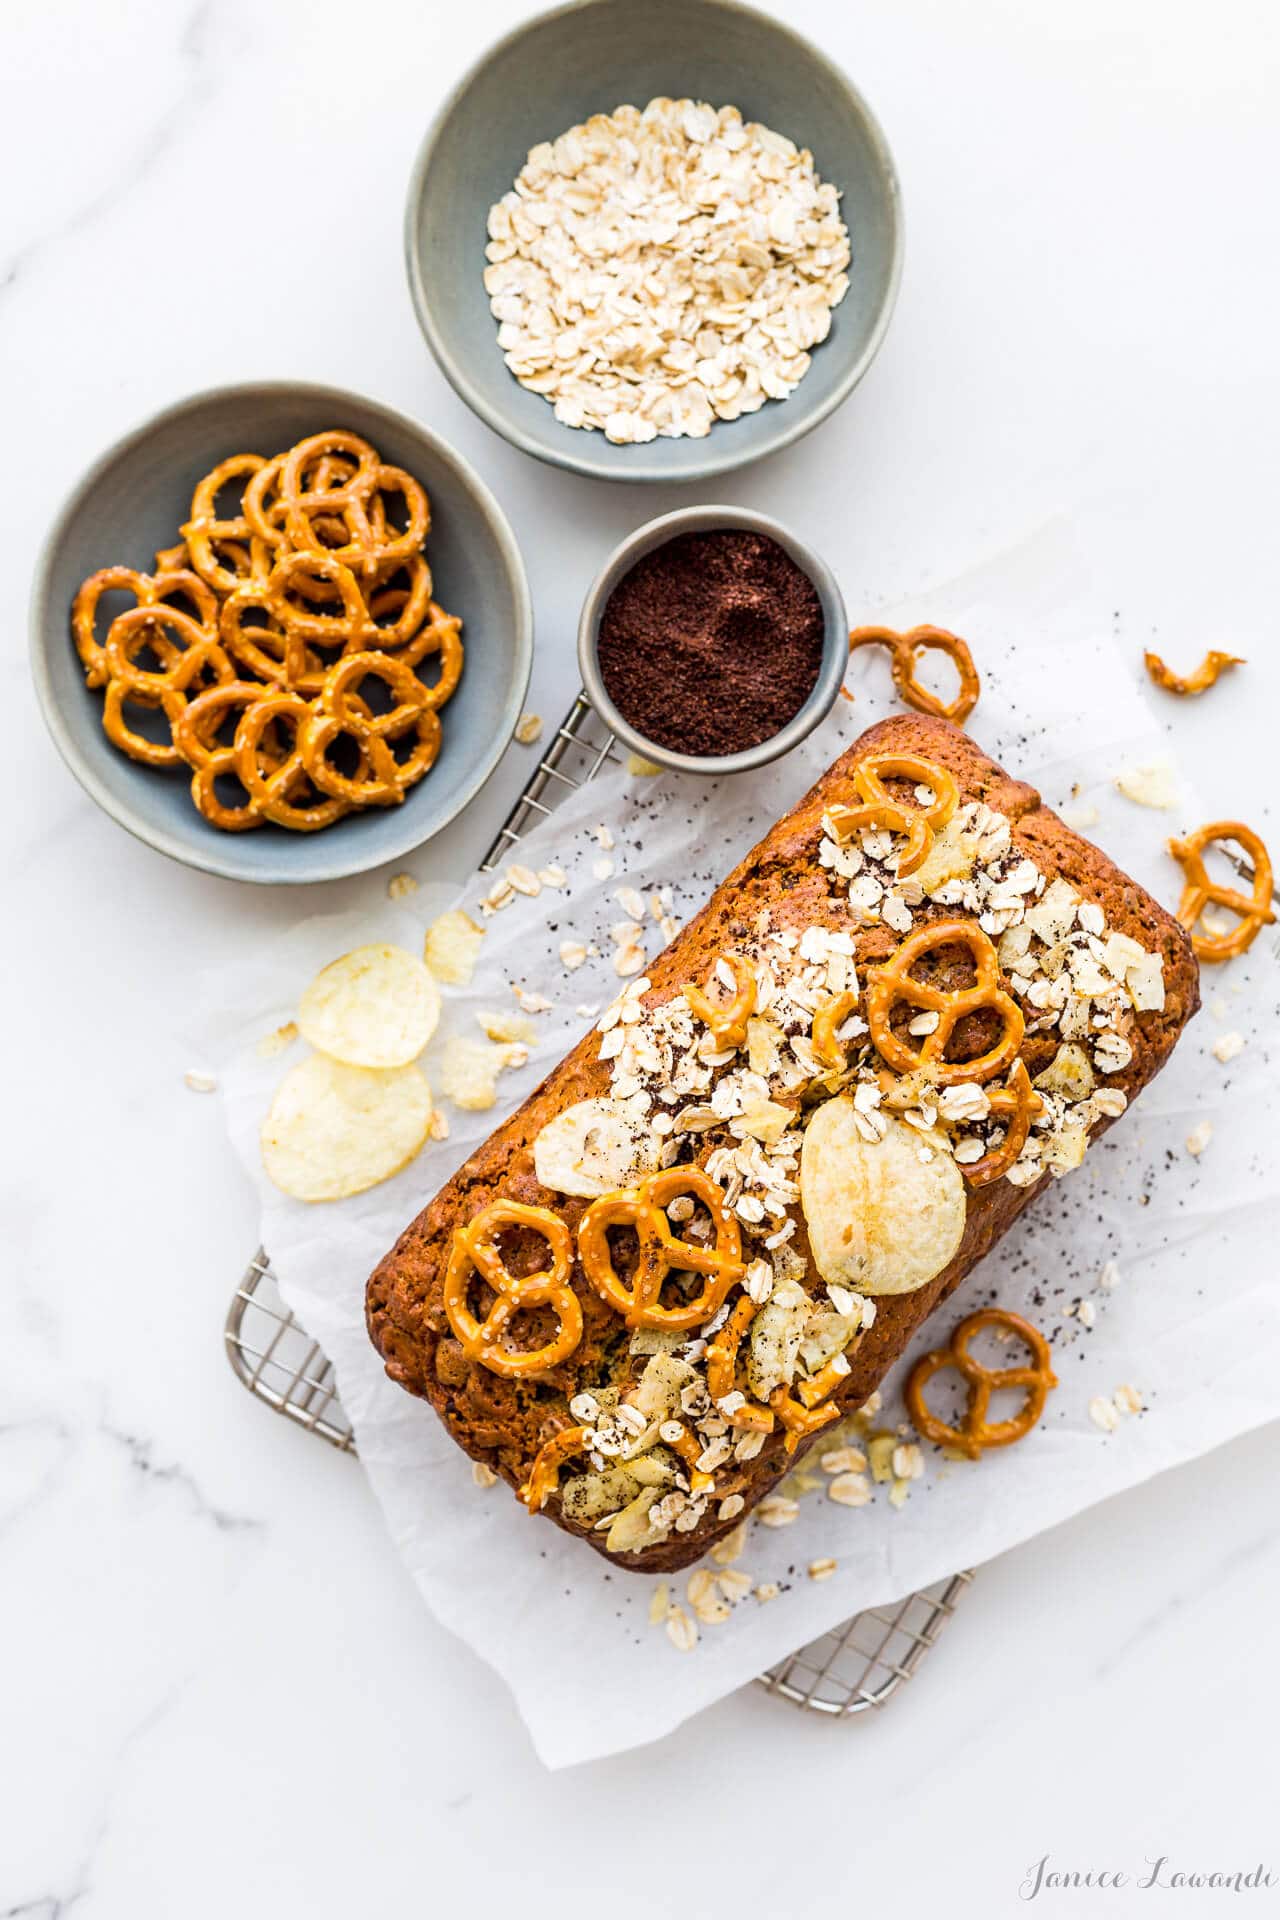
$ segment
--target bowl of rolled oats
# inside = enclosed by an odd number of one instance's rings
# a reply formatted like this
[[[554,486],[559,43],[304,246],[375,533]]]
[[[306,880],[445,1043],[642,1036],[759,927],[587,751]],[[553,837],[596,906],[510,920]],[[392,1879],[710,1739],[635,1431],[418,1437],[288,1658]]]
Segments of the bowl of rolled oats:
[[[897,176],[884,136],[861,96],[833,62],[779,21],[728,0],[579,0],[532,20],[492,47],[453,90],[421,145],[410,184],[404,238],[414,307],[430,348],[457,393],[498,433],[533,456],[595,479],[703,481],[788,446],[840,406],[871,364],[891,317],[901,267],[902,231]]]

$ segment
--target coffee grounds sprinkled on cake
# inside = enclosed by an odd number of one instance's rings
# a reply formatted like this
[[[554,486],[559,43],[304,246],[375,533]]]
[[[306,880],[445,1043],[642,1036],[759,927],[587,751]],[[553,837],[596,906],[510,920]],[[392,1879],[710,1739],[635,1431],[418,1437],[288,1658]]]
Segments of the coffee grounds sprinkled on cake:
[[[775,540],[753,531],[726,529],[680,535],[646,555],[617,583],[605,607],[599,631],[598,659],[605,688],[625,719],[644,737],[669,750],[697,756],[727,756],[753,747],[775,736],[803,706],[818,679],[824,647],[824,615],[815,585]]]

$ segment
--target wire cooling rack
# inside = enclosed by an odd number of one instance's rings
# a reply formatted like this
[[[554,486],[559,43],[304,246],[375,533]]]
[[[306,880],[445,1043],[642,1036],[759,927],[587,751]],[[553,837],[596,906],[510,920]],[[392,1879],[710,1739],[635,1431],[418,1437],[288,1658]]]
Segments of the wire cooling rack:
[[[866,1610],[792,1654],[760,1677],[760,1683],[774,1695],[807,1710],[833,1717],[845,1717],[884,1705],[918,1670],[973,1576],[963,1571],[887,1607]],[[238,1285],[226,1320],[225,1339],[230,1364],[244,1386],[274,1411],[343,1452],[355,1455],[355,1436],[339,1401],[331,1363],[283,1302],[265,1250],[257,1250]],[[580,692],[479,866],[490,872],[566,794],[593,779],[608,762],[621,759],[619,744]]]

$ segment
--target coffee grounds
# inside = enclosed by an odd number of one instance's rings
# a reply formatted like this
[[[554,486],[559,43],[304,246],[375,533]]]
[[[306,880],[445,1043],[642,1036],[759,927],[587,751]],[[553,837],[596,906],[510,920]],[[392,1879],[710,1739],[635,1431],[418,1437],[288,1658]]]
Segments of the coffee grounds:
[[[604,685],[622,715],[641,735],[670,750],[697,756],[729,756],[772,738],[801,709],[818,679],[824,647],[824,621],[818,593],[811,580],[773,539],[752,531],[725,529],[679,535],[646,555],[617,583],[606,604],[599,629],[598,658]]]

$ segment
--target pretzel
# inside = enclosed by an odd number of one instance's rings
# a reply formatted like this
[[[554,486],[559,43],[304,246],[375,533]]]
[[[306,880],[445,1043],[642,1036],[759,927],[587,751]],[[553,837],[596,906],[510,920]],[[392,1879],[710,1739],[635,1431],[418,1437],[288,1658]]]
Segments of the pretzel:
[[[225,521],[216,516],[217,495],[240,476],[251,477],[268,463],[260,456],[248,453],[226,458],[198,482],[193,494],[189,519],[181,529],[192,569],[216,592],[229,595],[242,585],[245,576],[264,578],[269,566],[269,547],[252,528],[243,513]],[[221,563],[219,553],[239,564],[230,569]]]
[[[1024,1437],[1041,1418],[1049,1392],[1059,1384],[1051,1368],[1048,1344],[1040,1332],[1021,1316],[995,1306],[971,1314],[955,1328],[948,1346],[926,1353],[913,1367],[905,1387],[905,1402],[917,1431],[939,1446],[949,1446],[976,1460],[984,1450],[1010,1445]],[[967,1348],[973,1337],[987,1327],[1002,1327],[1021,1338],[1034,1358],[1033,1366],[992,1369],[971,1357]],[[923,1390],[936,1373],[951,1366],[960,1372],[967,1385],[967,1406],[959,1427],[952,1427],[928,1410]],[[988,1425],[986,1417],[992,1392],[1021,1387],[1028,1389],[1025,1404],[1015,1417]]]
[[[96,638],[96,615],[101,596],[110,591],[132,592],[139,606],[157,606],[173,596],[185,597],[196,608],[200,624],[216,631],[218,616],[217,599],[200,577],[181,564],[170,565],[185,548],[156,555],[157,567],[154,575],[143,574],[129,567],[115,566],[99,570],[84,581],[76,594],[72,610],[72,629],[77,650],[85,670],[87,686],[94,689],[105,685],[110,675],[104,648]]]
[[[283,689],[259,689],[259,698],[247,709],[237,727],[234,746],[236,775],[265,820],[296,831],[317,831],[332,824],[350,810],[350,803],[342,797],[318,791],[306,770],[305,731],[313,715],[309,704],[298,695]],[[264,770],[263,734],[277,726],[293,733],[291,752]],[[357,780],[368,764],[363,752],[357,764]],[[307,800],[298,788],[307,782],[315,798]]]
[[[795,1452],[801,1441],[839,1418],[839,1408],[831,1404],[808,1406],[792,1395],[791,1390],[784,1385],[775,1390],[770,1396],[769,1403],[786,1432],[785,1449],[788,1454]]]
[[[1006,1173],[1019,1157],[1027,1141],[1032,1120],[1043,1108],[1043,1100],[1033,1089],[1024,1061],[1019,1057],[1014,1060],[1007,1088],[990,1090],[987,1096],[991,1113],[997,1116],[1008,1116],[1005,1137],[999,1146],[988,1151],[978,1160],[961,1166],[962,1175],[971,1185],[980,1186],[992,1183]]]
[[[103,709],[103,728],[113,745],[137,761],[157,768],[180,765],[181,757],[173,743],[171,734],[193,688],[211,673],[215,682],[224,683],[235,678],[229,659],[209,632],[175,607],[159,602],[138,605],[115,618],[102,651],[109,675]],[[162,709],[171,731],[169,742],[155,742],[129,728],[123,712],[127,703]],[[138,668],[133,657],[146,649],[161,663],[157,668]]]
[[[706,1024],[719,1048],[737,1048],[746,1043],[747,1023],[755,1008],[757,991],[755,976],[748,962],[739,955],[724,955],[724,959],[734,976],[736,989],[728,1002],[714,1003],[702,988],[688,983],[683,990],[685,999],[694,1015]]]
[[[299,736],[302,761],[313,784],[323,792],[356,807],[400,805],[408,789],[428,771],[440,750],[441,724],[430,702],[430,693],[411,670],[391,656],[376,651],[345,655],[326,674],[319,698]],[[359,695],[360,684],[370,677],[383,681],[398,702],[391,712],[374,716]],[[342,734],[354,738],[362,750],[360,767],[352,774],[341,773],[326,756]],[[417,735],[406,759],[399,760],[390,744],[411,731]]]
[[[707,1348],[707,1379],[710,1396],[731,1426],[766,1432],[772,1431],[776,1420],[786,1432],[786,1452],[794,1452],[802,1439],[838,1418],[838,1407],[818,1404],[826,1400],[849,1371],[830,1363],[810,1380],[798,1383],[794,1391],[784,1383],[770,1394],[767,1407],[743,1393],[743,1404],[725,1412],[719,1403],[740,1390],[737,1383],[737,1356],[741,1341],[758,1312],[758,1304],[745,1294],[739,1299],[724,1326],[715,1335]]]
[[[884,784],[886,778],[909,779],[917,785],[927,785],[935,796],[928,806],[920,809],[930,828],[936,833],[953,817],[959,801],[959,788],[955,776],[947,769],[921,755],[886,751],[867,755],[854,769],[853,777],[855,788],[863,800],[869,802],[892,802],[893,798]],[[907,871],[899,862],[899,873]]]
[[[880,626],[867,626],[851,631],[849,642],[851,652],[868,645],[881,644],[890,649],[892,675],[896,691],[904,703],[921,712],[962,724],[977,703],[981,684],[969,647],[964,640],[944,629],[923,624],[904,633]],[[922,650],[935,650],[946,654],[955,664],[960,680],[959,692],[950,703],[945,703],[917,680],[915,672],[915,655]]]
[[[621,1315],[627,1327],[681,1330],[700,1326],[719,1309],[732,1285],[743,1277],[739,1225],[726,1207],[721,1190],[701,1168],[675,1167],[654,1175],[632,1189],[616,1191],[596,1199],[583,1215],[578,1228],[578,1253],[586,1279],[596,1292]],[[673,1233],[665,1209],[677,1195],[691,1195],[707,1208],[715,1228],[715,1245],[707,1247],[681,1239]],[[629,1284],[616,1271],[608,1235],[615,1228],[633,1228],[638,1242],[638,1258]],[[704,1278],[698,1297],[681,1306],[663,1306],[661,1299],[662,1287],[672,1271],[692,1272]]]
[[[237,773],[235,745],[218,746],[214,738],[230,712],[251,708],[261,699],[264,690],[258,683],[233,681],[209,688],[184,706],[172,725],[173,744],[178,756],[192,768],[192,798],[200,813],[214,825],[226,831],[245,831],[261,825],[264,817],[256,801],[251,796],[241,805],[229,806],[217,795],[216,780]]]
[[[896,871],[899,877],[906,877],[923,863],[932,845],[933,833],[924,812],[904,807],[893,801],[881,800],[852,807],[838,803],[827,808],[826,819],[839,844],[846,844],[858,833],[864,830],[884,829],[905,836],[907,844],[898,855]]]
[[[1017,1056],[1026,1026],[1017,1002],[1000,985],[1000,969],[996,950],[985,933],[972,921],[942,920],[925,924],[906,937],[888,962],[867,972],[866,1010],[873,1042],[885,1062],[901,1074],[927,1067],[933,1082],[942,1087],[966,1081],[984,1082],[1003,1072]],[[965,947],[973,961],[976,978],[972,986],[947,993],[914,978],[911,969],[920,958],[947,946]],[[998,1042],[975,1060],[947,1062],[945,1051],[958,1021],[982,1008],[991,1008],[1001,1018],[1003,1030]],[[890,1016],[899,1000],[920,1011],[937,1011],[940,1019],[935,1030],[921,1040],[917,1049],[891,1029]]]
[[[1223,672],[1237,665],[1246,663],[1244,659],[1219,650],[1208,650],[1198,666],[1189,676],[1179,675],[1167,666],[1159,654],[1149,650],[1144,653],[1144,662],[1148,675],[1155,684],[1176,695],[1183,696],[1196,695],[1213,686]]]
[[[331,431],[302,440],[285,455],[278,476],[279,497],[284,511],[284,527],[295,548],[314,551],[320,546],[370,580],[389,563],[405,560],[421,546],[430,525],[426,494],[415,479],[401,469],[382,465],[373,448],[353,434]],[[386,491],[402,494],[408,511],[408,524],[402,533],[389,532],[385,517],[371,518],[370,503]],[[332,452],[354,456],[355,470],[335,485],[314,485],[314,464]],[[343,544],[328,547],[316,534],[315,517],[342,522],[348,537]]]
[[[568,1224],[550,1210],[505,1200],[494,1200],[453,1234],[443,1293],[446,1316],[468,1359],[503,1377],[516,1379],[543,1373],[565,1361],[579,1346],[583,1329],[582,1307],[569,1282],[573,1252]],[[503,1261],[497,1237],[506,1228],[529,1228],[545,1239],[551,1258],[550,1266],[524,1278],[511,1275]],[[501,1343],[519,1314],[543,1307],[551,1308],[560,1324],[554,1338],[538,1348],[515,1352]],[[496,1295],[482,1319],[477,1319],[468,1305],[469,1290],[478,1275]]]
[[[727,1320],[709,1342],[706,1357],[707,1382],[710,1396],[720,1411],[720,1402],[738,1390],[736,1373],[738,1352],[741,1342],[757,1312],[757,1303],[745,1294],[739,1298]],[[743,1395],[744,1405],[722,1414],[731,1426],[766,1432],[772,1431],[775,1424],[774,1415],[769,1408]]]
[[[857,1008],[859,1001],[858,992],[846,989],[823,1002],[813,1015],[811,1037],[813,1050],[819,1061],[837,1071],[842,1070],[846,1064],[845,1044],[837,1038],[838,1029]]]
[[[1272,924],[1276,918],[1272,902],[1273,875],[1270,857],[1263,841],[1253,830],[1237,821],[1221,821],[1202,826],[1185,837],[1169,839],[1168,850],[1184,869],[1185,886],[1176,917],[1190,934],[1194,951],[1199,960],[1215,964],[1246,952],[1262,926]],[[1203,853],[1211,843],[1235,840],[1254,863],[1253,892],[1249,896],[1208,879]],[[1206,906],[1212,904],[1226,908],[1239,916],[1238,924],[1227,933],[1211,934],[1194,932]]]
[[[518,1489],[518,1496],[531,1513],[537,1513],[557,1488],[559,1470],[565,1461],[584,1451],[591,1434],[591,1428],[580,1425],[563,1429],[542,1445],[535,1458],[527,1479]]]

